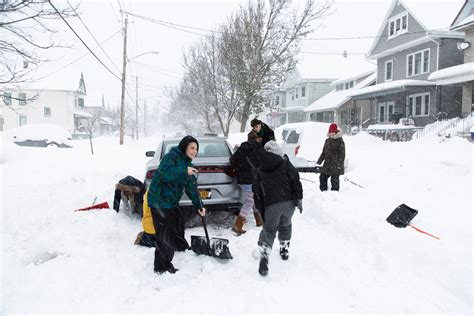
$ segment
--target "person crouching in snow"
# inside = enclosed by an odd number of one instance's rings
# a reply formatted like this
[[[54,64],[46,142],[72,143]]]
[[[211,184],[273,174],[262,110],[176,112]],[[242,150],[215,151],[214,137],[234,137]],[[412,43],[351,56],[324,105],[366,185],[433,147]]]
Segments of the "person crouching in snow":
[[[134,244],[147,247],[155,247],[156,237],[156,232],[154,226],[150,208],[147,200],[148,192],[147,190],[143,198],[143,209],[142,224],[143,230],[137,236]]]
[[[327,191],[328,187],[328,178],[331,177],[331,191],[339,191],[339,176],[344,174],[345,146],[345,144],[342,138],[342,132],[335,123],[329,125],[328,137],[326,140],[321,154],[317,162],[318,166],[324,161],[320,174],[320,191]]]
[[[156,244],[154,264],[154,271],[160,274],[167,271],[172,274],[178,271],[171,262],[175,251],[183,251],[190,248],[184,236],[184,221],[181,215],[181,210],[179,206],[179,201],[184,190],[187,196],[191,199],[193,206],[197,209],[200,216],[205,216],[206,210],[202,207],[197,187],[197,181],[195,176],[199,170],[194,168],[191,162],[193,158],[197,155],[199,147],[198,141],[193,137],[188,135],[181,140],[178,146],[172,148],[161,160],[158,169],[154,175],[149,188],[147,201],[150,207],[156,234]]]
[[[268,275],[268,265],[269,257],[277,231],[280,244],[280,255],[283,260],[289,259],[289,248],[292,231],[292,218],[296,206],[302,214],[302,204],[303,192],[298,173],[282,150],[275,141],[270,141],[264,146],[265,150],[260,157],[260,166],[257,171],[257,176],[252,187],[254,194],[255,206],[262,212],[264,221],[263,227],[258,242],[260,252],[259,273],[263,276]]]
[[[248,216],[252,210],[254,215],[257,227],[262,226],[263,221],[261,216],[255,207],[253,198],[252,185],[254,178],[254,174],[259,166],[259,155],[263,150],[262,146],[257,141],[258,136],[254,133],[248,133],[248,141],[242,143],[236,151],[230,158],[230,164],[236,169],[237,177],[237,183],[241,190],[241,194],[242,206],[233,226],[231,230],[239,236],[246,232],[243,228],[244,225]]]

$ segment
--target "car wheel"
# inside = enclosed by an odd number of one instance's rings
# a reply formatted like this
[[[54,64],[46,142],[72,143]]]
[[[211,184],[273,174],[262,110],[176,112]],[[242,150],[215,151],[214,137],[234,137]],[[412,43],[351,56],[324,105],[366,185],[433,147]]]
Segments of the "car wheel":
[[[55,142],[49,142],[51,143],[47,143],[46,147],[49,148],[59,148],[59,145]]]

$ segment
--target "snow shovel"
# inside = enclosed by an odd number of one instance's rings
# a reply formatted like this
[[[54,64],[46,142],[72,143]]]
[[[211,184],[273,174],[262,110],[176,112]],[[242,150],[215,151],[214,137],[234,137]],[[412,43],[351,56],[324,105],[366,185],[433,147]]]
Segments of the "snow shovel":
[[[191,236],[191,247],[194,252],[199,255],[207,255],[215,257],[222,259],[231,259],[233,258],[228,247],[229,240],[220,238],[209,238],[209,236],[204,216],[200,216],[201,218],[205,233],[206,237],[200,236]],[[202,202],[200,198],[199,200],[202,208]]]
[[[416,227],[410,224],[410,222],[418,213],[418,211],[404,204],[400,204],[387,218],[387,222],[399,228],[405,228],[407,225],[419,232],[427,235],[439,240],[439,238]]]
[[[95,209],[108,209],[110,208],[108,202],[104,202],[102,203],[96,204],[91,206],[78,209],[74,210],[77,211],[87,211]]]

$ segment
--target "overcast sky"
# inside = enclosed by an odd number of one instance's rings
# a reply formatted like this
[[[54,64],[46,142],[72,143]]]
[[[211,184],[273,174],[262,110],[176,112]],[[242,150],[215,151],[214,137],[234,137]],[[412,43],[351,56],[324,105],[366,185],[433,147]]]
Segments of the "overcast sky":
[[[79,9],[82,19],[99,42],[107,41],[101,45],[107,53],[108,57],[98,48],[94,40],[76,17],[68,20],[72,26],[97,55],[117,76],[121,76],[123,41],[120,20],[120,9],[154,19],[198,28],[215,30],[238,6],[246,1],[231,0],[207,1],[174,1],[98,0],[94,1],[82,0]],[[182,74],[182,59],[183,51],[199,39],[200,35],[185,32],[130,16],[129,17],[128,40],[128,53],[129,59],[148,51],[159,51],[158,55],[145,55],[128,64],[127,70],[128,104],[135,100],[135,76],[139,77],[139,99],[146,99],[149,105],[155,105],[157,101],[166,103],[163,97],[164,88],[176,86]],[[72,45],[73,49],[57,49],[48,53],[48,57],[54,60],[40,67],[37,77],[48,76],[36,85],[48,88],[71,86],[76,87],[81,71],[84,75],[88,94],[87,105],[99,105],[102,93],[111,106],[119,105],[120,98],[120,81],[106,70],[84,47],[62,21],[58,21],[56,27],[60,30],[56,37]],[[328,37],[348,37],[375,36],[390,6],[391,0],[342,1],[336,0],[328,17],[314,24],[315,30],[309,37],[313,38]],[[302,53],[297,58],[303,64],[315,64],[319,61],[325,68],[315,68],[313,77],[332,77],[337,78],[341,76],[341,65],[356,64],[361,70],[376,67],[365,61],[362,54],[367,53],[374,39],[351,40],[307,40],[302,43]],[[453,12],[460,10],[463,0],[443,1],[448,6],[455,8]],[[65,0],[52,0],[53,4],[63,7],[68,6]],[[350,58],[344,59],[341,54],[346,49]],[[429,11],[431,1],[420,0],[426,3]],[[69,64],[84,55],[86,56],[71,64]],[[341,55],[330,55],[335,52]]]

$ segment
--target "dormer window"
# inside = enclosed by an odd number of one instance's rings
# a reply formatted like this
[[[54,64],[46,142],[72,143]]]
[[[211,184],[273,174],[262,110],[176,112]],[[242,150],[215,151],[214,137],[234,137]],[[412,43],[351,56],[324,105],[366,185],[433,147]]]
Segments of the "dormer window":
[[[390,39],[399,35],[407,32],[408,26],[408,17],[407,13],[402,13],[404,14],[398,15],[388,21],[388,39]]]

